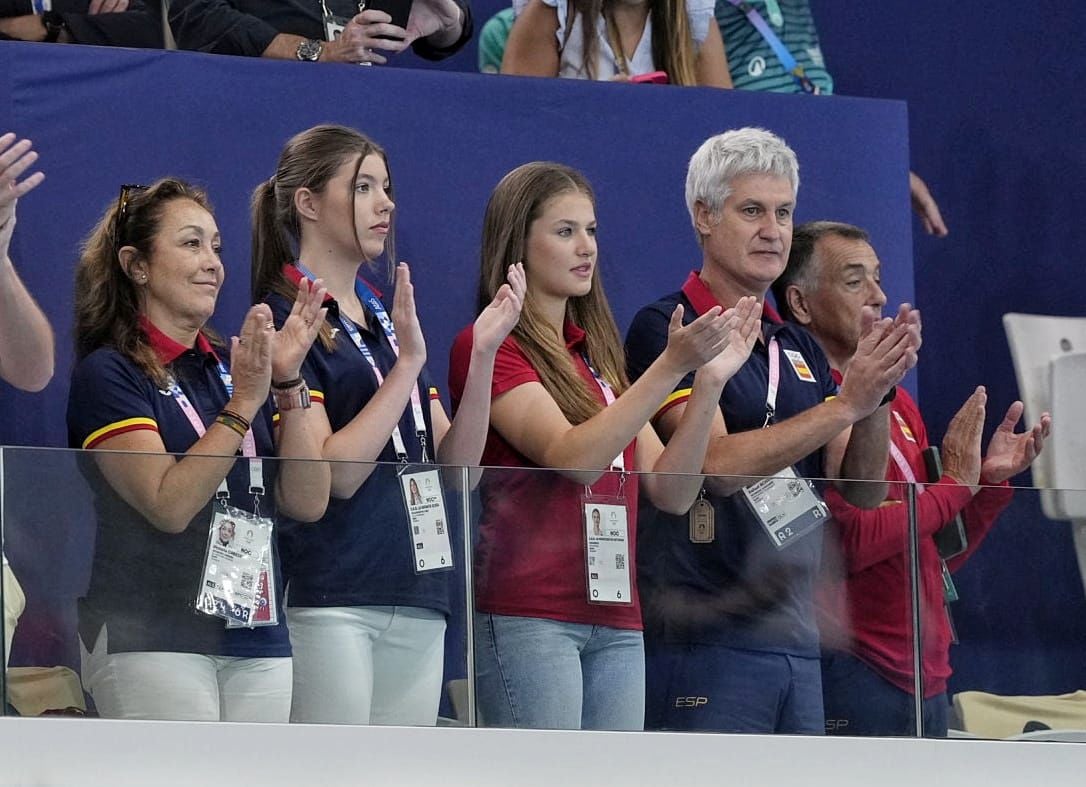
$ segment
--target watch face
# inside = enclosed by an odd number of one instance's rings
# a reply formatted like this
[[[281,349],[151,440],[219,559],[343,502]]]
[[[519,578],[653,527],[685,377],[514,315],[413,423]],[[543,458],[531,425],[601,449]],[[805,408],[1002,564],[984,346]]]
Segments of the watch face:
[[[306,61],[317,61],[322,51],[322,43],[316,40],[306,40],[298,45],[296,53],[299,60]]]

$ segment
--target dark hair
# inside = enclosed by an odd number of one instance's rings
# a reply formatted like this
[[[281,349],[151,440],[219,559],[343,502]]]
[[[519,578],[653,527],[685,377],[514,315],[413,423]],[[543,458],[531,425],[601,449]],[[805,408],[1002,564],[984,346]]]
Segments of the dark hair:
[[[371,154],[379,155],[388,169],[387,155],[380,146],[356,130],[341,125],[324,124],[302,131],[289,140],[280,155],[274,176],[255,187],[251,202],[252,228],[252,298],[255,302],[273,291],[293,301],[296,287],[283,275],[282,266],[295,262],[301,237],[301,224],[295,206],[294,197],[298,189],[305,188],[320,193],[345,162],[355,158],[355,179],[364,159]],[[390,274],[395,256],[394,232],[391,226],[385,250]],[[321,327],[320,340],[327,350],[332,348],[331,330],[325,325]],[[356,218],[352,210],[352,224]],[[364,254],[359,244],[359,255]]]
[[[75,277],[74,326],[77,359],[82,359],[101,346],[111,346],[130,359],[160,387],[165,387],[168,374],[139,325],[139,298],[137,289],[119,261],[118,251],[123,247],[135,247],[139,258],[150,259],[166,205],[177,200],[191,200],[211,213],[212,207],[204,190],[177,178],[162,178],[146,188],[128,186],[120,201],[113,201],[83,243]],[[209,340],[219,343],[219,338],[206,327],[200,330]],[[122,203],[124,210],[119,222]]]
[[[554,198],[571,193],[581,193],[595,206],[595,198],[590,185],[581,173],[567,166],[550,162],[534,162],[520,166],[506,175],[495,188],[487,204],[483,225],[478,310],[484,309],[504,283],[509,266],[524,260],[530,272],[530,261],[525,261],[527,238],[531,226]],[[572,424],[588,420],[602,408],[593,391],[579,375],[571,362],[563,337],[555,334],[538,311],[529,286],[520,319],[512,333],[522,351],[538,373],[542,384]],[[585,330],[588,355],[599,374],[620,394],[628,386],[621,340],[602,287],[598,264],[593,270],[591,289],[587,295],[568,298],[566,318]]]
[[[802,224],[794,228],[789,259],[785,270],[773,283],[771,287],[779,314],[786,320],[793,320],[793,315],[787,301],[787,289],[794,284],[804,289],[813,286],[815,275],[811,265],[818,242],[825,237],[832,235],[850,240],[869,242],[870,238],[867,232],[857,226],[841,222],[823,221],[815,221]]]

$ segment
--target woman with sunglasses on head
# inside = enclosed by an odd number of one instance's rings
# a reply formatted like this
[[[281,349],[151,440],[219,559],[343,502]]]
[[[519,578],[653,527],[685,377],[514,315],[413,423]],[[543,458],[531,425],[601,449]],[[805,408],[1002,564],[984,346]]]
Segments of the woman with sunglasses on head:
[[[710,425],[723,385],[745,361],[759,332],[757,302],[747,297],[726,312],[716,306],[684,328],[680,306],[672,317],[667,347],[645,375],[632,385],[627,382],[622,344],[601,284],[597,258],[595,197],[584,175],[564,165],[535,161],[509,172],[493,191],[484,216],[479,296],[484,304],[500,286],[500,272],[515,262],[522,262],[528,286],[520,321],[498,351],[493,378],[489,436],[482,463],[487,469],[480,484],[482,511],[476,559],[476,667],[480,714],[487,725],[571,729],[641,729],[644,722],[644,652],[636,579],[636,515],[640,488],[656,507],[678,514],[691,510],[701,487],[700,471]],[[696,369],[690,403],[675,436],[665,448],[648,422],[678,383]],[[459,408],[467,407],[465,372],[475,344],[469,329],[456,337],[450,363],[450,390]],[[640,478],[629,471],[653,472]]]
[[[429,725],[436,724],[444,662],[444,642],[455,541],[448,533],[440,476],[425,463],[477,466],[487,431],[490,380],[496,350],[518,320],[524,292],[523,270],[512,263],[472,330],[476,340],[461,414],[450,422],[425,367],[427,349],[416,314],[411,274],[406,263],[397,264],[390,310],[373,281],[378,258],[393,259],[393,186],[386,154],[378,145],[353,129],[325,124],[303,131],[286,143],[273,177],[256,187],[253,198],[254,294],[270,303],[277,322],[287,315],[291,288],[308,277],[320,276],[328,286],[327,319],[301,370],[312,392],[323,456],[332,462],[332,502],[317,527],[284,532],[282,545],[288,578],[290,631],[295,657],[293,721]]]
[[[262,457],[319,461],[320,449],[304,384],[293,383],[323,317],[321,283],[300,282],[286,323],[276,332],[268,306],[253,306],[227,347],[208,326],[224,279],[219,232],[204,191],[176,179],[162,179],[147,187],[126,186],[86,239],[76,273],[75,328],[78,355],[67,405],[70,445],[95,450],[83,467],[96,496],[97,536],[89,590],[79,606],[83,682],[103,716],[121,718],[286,722],[289,715],[292,674],[290,646],[281,608],[282,588],[274,535],[276,511],[297,520],[318,520],[327,505],[330,477],[327,462],[260,461]],[[219,544],[219,529],[231,521],[235,538]],[[278,412],[278,427],[273,431],[270,389]]]

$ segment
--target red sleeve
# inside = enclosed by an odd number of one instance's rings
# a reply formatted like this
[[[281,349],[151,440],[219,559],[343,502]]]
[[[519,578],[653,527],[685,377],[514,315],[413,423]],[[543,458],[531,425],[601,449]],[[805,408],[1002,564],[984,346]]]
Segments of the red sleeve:
[[[832,485],[826,491],[826,501],[838,525],[846,567],[851,572],[857,572],[907,552],[908,519],[904,498],[906,478],[892,458],[888,463],[887,480],[891,482],[887,500],[876,509],[860,509],[849,504]],[[928,484],[916,500],[920,537],[932,537],[942,525],[968,506],[974,495],[969,488],[944,475],[937,484]],[[926,429],[915,403],[902,388],[894,403],[891,413],[891,439],[906,459],[915,477],[921,481],[926,477],[922,454],[928,446]]]
[[[491,390],[491,399],[495,398],[522,384],[540,381],[539,375],[519,347],[515,339],[511,336],[505,339],[496,353]],[[456,336],[450,353],[449,378],[450,395],[455,413],[462,395],[469,368],[473,341],[473,326],[469,325]]]
[[[977,550],[988,534],[998,517],[1008,506],[1013,496],[1013,492],[1008,481],[996,486],[982,488],[962,513],[966,529],[968,546],[965,552],[947,562],[951,571],[956,571]]]

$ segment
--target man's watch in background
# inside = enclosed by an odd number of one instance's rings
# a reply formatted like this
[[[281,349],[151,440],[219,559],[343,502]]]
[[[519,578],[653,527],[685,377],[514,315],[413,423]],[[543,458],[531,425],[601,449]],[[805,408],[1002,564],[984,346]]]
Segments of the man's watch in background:
[[[323,42],[315,39],[306,39],[299,43],[296,52],[296,56],[299,61],[304,61],[315,62],[319,60],[323,50]]]
[[[45,42],[57,42],[60,38],[62,34],[68,30],[66,23],[63,17],[59,12],[51,11],[46,11],[41,15],[43,24],[46,30]]]

